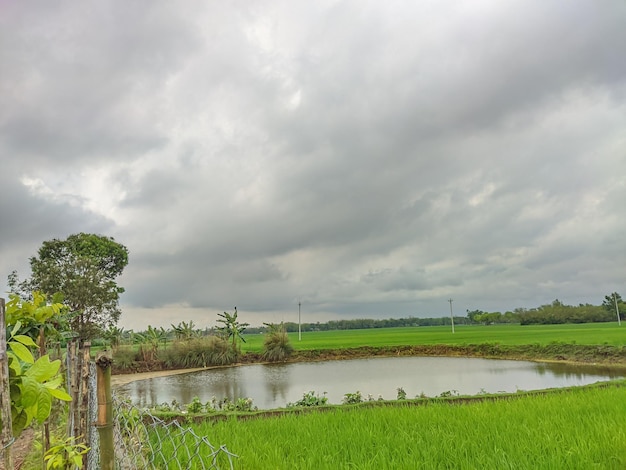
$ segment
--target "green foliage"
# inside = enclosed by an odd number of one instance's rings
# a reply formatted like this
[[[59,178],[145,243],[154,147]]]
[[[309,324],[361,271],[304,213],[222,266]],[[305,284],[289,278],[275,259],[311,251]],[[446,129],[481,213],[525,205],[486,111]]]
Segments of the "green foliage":
[[[292,353],[294,349],[290,342],[282,321],[280,324],[264,323],[268,329],[264,341],[264,347],[262,355],[264,360],[272,362],[285,361]]]
[[[218,328],[218,329],[224,337],[231,340],[231,348],[238,353],[237,340],[240,340],[245,343],[245,338],[243,337],[243,333],[249,325],[248,323],[242,323],[237,320],[238,315],[237,308],[235,306],[233,315],[225,311],[223,314],[218,314],[219,319],[216,321],[224,326]]]
[[[62,305],[56,304],[45,307],[45,298],[38,293],[34,293],[34,302],[22,301],[16,296],[12,296],[10,301],[7,305],[7,326],[9,330],[9,337],[7,341],[7,354],[9,370],[9,379],[11,394],[11,407],[13,432],[17,437],[33,420],[42,424],[50,415],[54,398],[64,401],[71,401],[70,397],[61,387],[63,376],[59,374],[60,360],[50,361],[49,355],[43,355],[36,360],[31,350],[37,350],[37,345],[31,337],[24,333],[33,332],[28,325],[32,325],[36,321],[49,321],[62,310]]]
[[[196,333],[194,322],[192,321],[187,322],[183,321],[176,325],[171,324],[176,339],[182,341],[189,340],[196,336],[197,336],[197,331]]]
[[[615,317],[617,316],[616,307],[619,314],[621,320],[626,320],[626,304],[619,293],[615,292],[611,294],[606,296],[605,297],[602,303],[602,306],[604,309]]]
[[[65,240],[54,239],[43,243],[36,256],[29,258],[32,272],[31,279],[20,283],[15,272],[9,278],[9,284],[12,291],[23,295],[38,290],[49,296],[59,293],[63,294],[63,301],[69,308],[72,315],[70,322],[73,330],[83,339],[90,339],[98,335],[99,330],[115,324],[119,318],[120,312],[118,303],[120,294],[124,292],[123,288],[117,286],[115,280],[122,272],[128,262],[128,250],[112,238],[91,234],[80,233],[70,236]]]
[[[186,409],[189,413],[196,414],[202,412],[204,409],[204,405],[200,400],[198,396],[194,396],[191,403],[187,405]]]
[[[236,352],[232,350],[230,343],[226,340],[222,338],[214,336],[196,338],[186,341],[176,341],[166,350],[160,352],[159,355],[164,364],[168,368],[189,368],[206,367],[212,365],[226,365],[235,362],[237,358]]]
[[[459,402],[439,400],[412,407],[407,401],[385,406],[334,407],[323,413],[287,413],[266,419],[195,421],[189,424],[196,433],[214,442],[228,435],[228,448],[238,455],[242,468],[283,470],[288,469],[344,470],[358,469],[626,469],[626,408],[624,404],[625,387],[621,386],[607,386],[485,400],[483,396],[459,406]],[[186,449],[174,449],[173,445],[164,451],[184,453]]]
[[[588,304],[581,304],[578,306],[567,305],[557,299],[550,304],[543,305],[538,308],[524,310],[520,315],[520,321],[521,325],[541,324],[589,323],[592,322],[606,322],[615,321],[615,310],[609,311],[601,306],[596,306]]]
[[[397,400],[405,400],[407,396],[406,392],[402,387],[398,387],[400,388],[397,388]]]
[[[318,395],[315,391],[310,391],[304,394],[303,395],[303,399],[299,400],[294,403],[288,403],[287,406],[288,408],[299,407],[312,407],[326,405],[328,401],[326,394],[328,392],[324,392],[322,396]]]
[[[44,460],[46,463],[46,469],[51,470],[55,469],[62,470],[70,470],[74,468],[81,468],[83,463],[83,456],[90,450],[87,446],[81,443],[77,443],[75,438],[69,438],[61,443],[53,446],[45,453]]]
[[[346,393],[342,401],[343,404],[356,404],[361,403],[364,401],[362,395],[360,391],[356,391],[355,393]]]
[[[147,330],[143,333],[138,333],[134,335],[134,340],[140,344],[140,353],[144,361],[153,361],[157,360],[159,352],[159,348],[161,344],[166,344],[167,340],[167,331],[162,327],[156,328],[149,325]]]

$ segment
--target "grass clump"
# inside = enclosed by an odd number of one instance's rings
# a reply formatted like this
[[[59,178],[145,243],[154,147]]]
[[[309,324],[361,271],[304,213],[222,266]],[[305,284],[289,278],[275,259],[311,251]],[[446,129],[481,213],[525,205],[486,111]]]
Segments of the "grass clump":
[[[264,339],[262,358],[267,361],[274,362],[284,361],[290,357],[294,349],[291,344],[283,323],[278,324],[264,323],[268,327],[268,331]]]
[[[166,368],[192,368],[205,367],[213,365],[227,365],[235,362],[237,358],[237,353],[231,347],[230,343],[225,339],[215,336],[196,338],[188,340],[175,341],[169,348],[160,352],[160,357]]]

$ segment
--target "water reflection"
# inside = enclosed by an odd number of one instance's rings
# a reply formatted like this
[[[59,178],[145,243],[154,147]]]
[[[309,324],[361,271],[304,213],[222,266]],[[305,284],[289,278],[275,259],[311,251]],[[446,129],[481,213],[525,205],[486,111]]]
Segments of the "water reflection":
[[[436,396],[446,391],[456,390],[461,394],[474,394],[484,391],[492,393],[504,391],[530,390],[586,384],[625,376],[624,374],[604,367],[465,358],[425,357],[394,357],[273,365],[252,365],[229,367],[139,381],[119,387],[118,391],[128,396],[136,405],[147,406],[176,400],[181,403],[190,403],[196,395],[205,403],[213,398],[234,400],[244,397],[251,397],[255,405],[262,409],[282,407],[301,398],[304,393],[314,391],[320,394],[326,392],[331,403],[340,403],[345,394],[360,391],[362,395],[382,396],[386,399],[396,399],[397,387],[402,387],[410,398],[419,395]]]

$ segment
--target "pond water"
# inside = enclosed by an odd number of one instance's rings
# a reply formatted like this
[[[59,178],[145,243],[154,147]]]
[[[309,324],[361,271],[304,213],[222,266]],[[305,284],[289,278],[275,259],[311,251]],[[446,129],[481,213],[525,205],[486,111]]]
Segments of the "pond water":
[[[254,405],[261,409],[281,408],[302,398],[303,394],[313,390],[320,395],[326,391],[330,403],[340,403],[346,393],[360,392],[366,400],[369,394],[376,399],[380,396],[387,400],[396,399],[398,387],[403,387],[409,399],[421,394],[433,397],[448,391],[454,391],[463,394],[510,392],[582,385],[623,377],[625,373],[596,366],[579,366],[489,359],[437,357],[384,357],[347,360],[266,365],[259,364],[219,368],[190,373],[136,381],[116,388],[116,392],[130,398],[136,406],[150,406],[175,400],[183,404],[191,403],[196,395],[204,404],[213,398],[222,399],[252,398]]]

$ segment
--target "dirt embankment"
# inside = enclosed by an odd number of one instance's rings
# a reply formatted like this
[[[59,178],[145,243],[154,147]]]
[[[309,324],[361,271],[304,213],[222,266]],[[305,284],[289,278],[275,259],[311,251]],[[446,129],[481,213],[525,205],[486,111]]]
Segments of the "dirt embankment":
[[[474,357],[570,363],[585,365],[600,365],[615,368],[626,368],[626,348],[606,345],[584,345],[553,343],[548,345],[503,345],[487,343],[474,345],[427,345],[384,347],[370,347],[301,351],[295,351],[286,362],[299,362],[348,359],[383,356],[423,356]],[[161,361],[135,362],[132,368],[122,369],[113,365],[112,385],[117,386],[137,380],[202,370],[207,368],[185,369],[168,369]],[[240,357],[239,365],[244,364],[263,363],[261,355],[254,353],[247,353]]]

